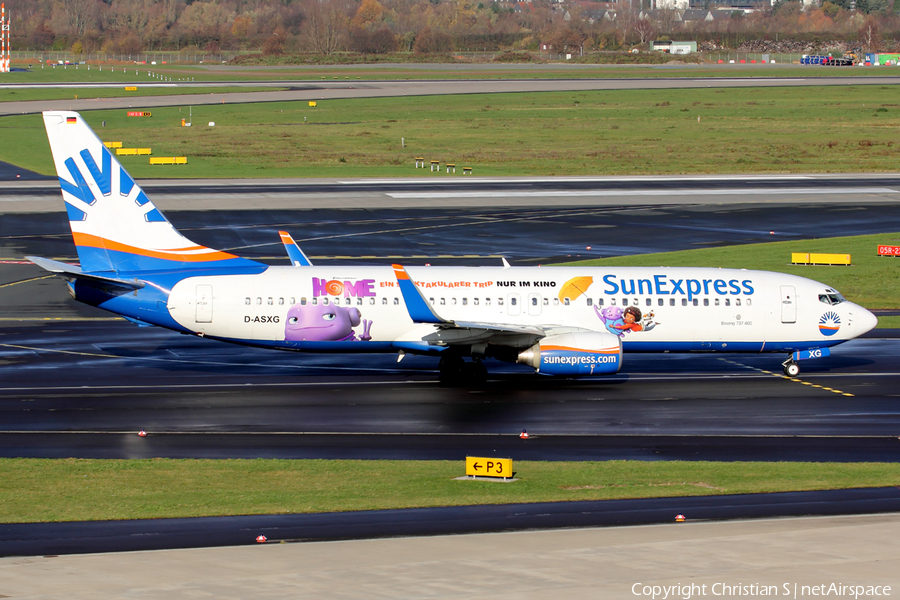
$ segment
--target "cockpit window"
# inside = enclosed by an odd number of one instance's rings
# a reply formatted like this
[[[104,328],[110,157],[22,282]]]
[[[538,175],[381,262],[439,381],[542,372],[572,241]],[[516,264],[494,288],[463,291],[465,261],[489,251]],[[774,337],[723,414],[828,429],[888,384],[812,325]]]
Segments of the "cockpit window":
[[[830,292],[832,293],[820,294],[818,297],[820,302],[831,305],[837,305],[847,300],[838,292]]]

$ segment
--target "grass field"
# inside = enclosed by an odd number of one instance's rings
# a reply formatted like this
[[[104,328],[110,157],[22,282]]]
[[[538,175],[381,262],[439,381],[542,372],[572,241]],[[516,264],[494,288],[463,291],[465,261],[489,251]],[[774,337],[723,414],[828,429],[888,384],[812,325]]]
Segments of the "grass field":
[[[114,98],[146,96],[170,96],[175,95],[243,92],[276,91],[286,89],[273,87],[243,87],[239,88],[229,87],[164,87],[130,86],[137,87],[137,91],[125,91],[124,86],[115,88],[38,88],[0,89],[0,102],[75,99],[85,99]]]
[[[483,504],[735,494],[900,485],[900,464],[890,463],[746,463],[604,461],[600,462],[548,462],[514,461],[517,482],[505,483],[454,480],[465,473],[464,456],[458,461],[190,460],[90,460],[0,459],[0,522],[33,522],[321,512]]]
[[[600,78],[604,79],[706,77],[742,78],[801,77],[808,78],[850,77],[900,77],[900,69],[887,68],[873,69],[833,69],[814,66],[759,64],[752,65],[682,64],[609,65],[574,63],[436,63],[399,62],[395,63],[261,66],[187,65],[101,65],[97,64],[62,67],[41,66],[35,61],[13,62],[14,67],[31,68],[30,72],[15,71],[3,75],[3,82],[16,83],[130,82],[151,80],[147,72],[161,74],[175,81],[185,79],[196,81],[252,81],[361,79],[367,80],[442,79],[569,79]]]
[[[135,177],[394,177],[398,176],[461,177],[461,166],[472,167],[475,175],[584,175],[788,172],[864,172],[897,171],[900,147],[896,134],[900,121],[900,107],[894,86],[838,87],[575,92],[386,98],[323,101],[313,109],[306,102],[194,106],[192,128],[179,127],[188,107],[154,108],[152,120],[128,118],[124,110],[86,112],[85,118],[105,140],[122,141],[127,146],[152,147],[154,156],[188,156],[188,165],[173,167],[149,166],[146,156],[121,160]],[[49,149],[39,115],[5,117],[0,123],[0,159],[49,175],[52,171]],[[415,170],[414,157],[456,163],[457,175]]]
[[[877,245],[900,245],[900,232],[883,234],[808,240],[799,240],[710,248],[664,253],[637,255],[582,261],[568,264],[596,266],[683,266],[725,268],[745,268],[788,273],[816,280],[831,286],[853,301],[870,309],[900,308],[900,259],[877,256]],[[829,253],[851,254],[853,266],[824,266],[792,265],[790,261],[792,252]]]

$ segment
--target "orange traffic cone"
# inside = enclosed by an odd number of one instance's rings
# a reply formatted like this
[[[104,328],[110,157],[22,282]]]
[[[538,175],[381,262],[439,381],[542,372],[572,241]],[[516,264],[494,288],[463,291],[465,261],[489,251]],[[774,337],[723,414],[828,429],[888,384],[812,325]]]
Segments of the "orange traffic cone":
[[[519,437],[522,439],[528,439],[529,436],[526,430],[524,429],[523,429]]]

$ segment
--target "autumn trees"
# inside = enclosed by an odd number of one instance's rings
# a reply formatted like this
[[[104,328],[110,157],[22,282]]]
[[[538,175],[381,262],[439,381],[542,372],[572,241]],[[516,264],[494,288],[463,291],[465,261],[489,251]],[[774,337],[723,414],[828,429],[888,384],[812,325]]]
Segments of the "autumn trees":
[[[838,36],[873,51],[895,48],[900,42],[900,19],[893,10],[895,0],[823,0],[821,5],[804,6],[800,1],[779,1],[751,14],[720,12],[714,21],[685,23],[676,9],[645,11],[640,1],[601,5],[578,1],[533,0],[519,3],[484,0],[4,0],[12,18],[12,49],[61,50],[132,55],[149,50],[233,51],[254,50],[270,55],[305,52],[327,55],[347,51],[365,54],[382,54],[400,51],[431,54],[458,51],[536,50],[550,44],[559,52],[624,49],[645,44],[659,36],[715,41],[719,46],[732,47],[747,39]]]

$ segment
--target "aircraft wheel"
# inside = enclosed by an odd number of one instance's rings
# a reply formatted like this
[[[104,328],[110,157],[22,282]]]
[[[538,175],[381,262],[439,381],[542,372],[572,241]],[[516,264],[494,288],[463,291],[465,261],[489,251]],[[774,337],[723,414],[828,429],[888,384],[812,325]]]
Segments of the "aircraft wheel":
[[[789,362],[784,365],[784,374],[789,377],[796,377],[800,371],[800,366],[793,362]]]
[[[439,363],[440,377],[441,383],[448,384],[452,384],[458,382],[465,363],[461,357],[456,355],[449,355],[447,356],[442,356]]]
[[[465,384],[472,385],[479,385],[484,383],[487,378],[487,370],[481,362],[475,361],[464,363],[464,365],[460,373],[461,379]]]

